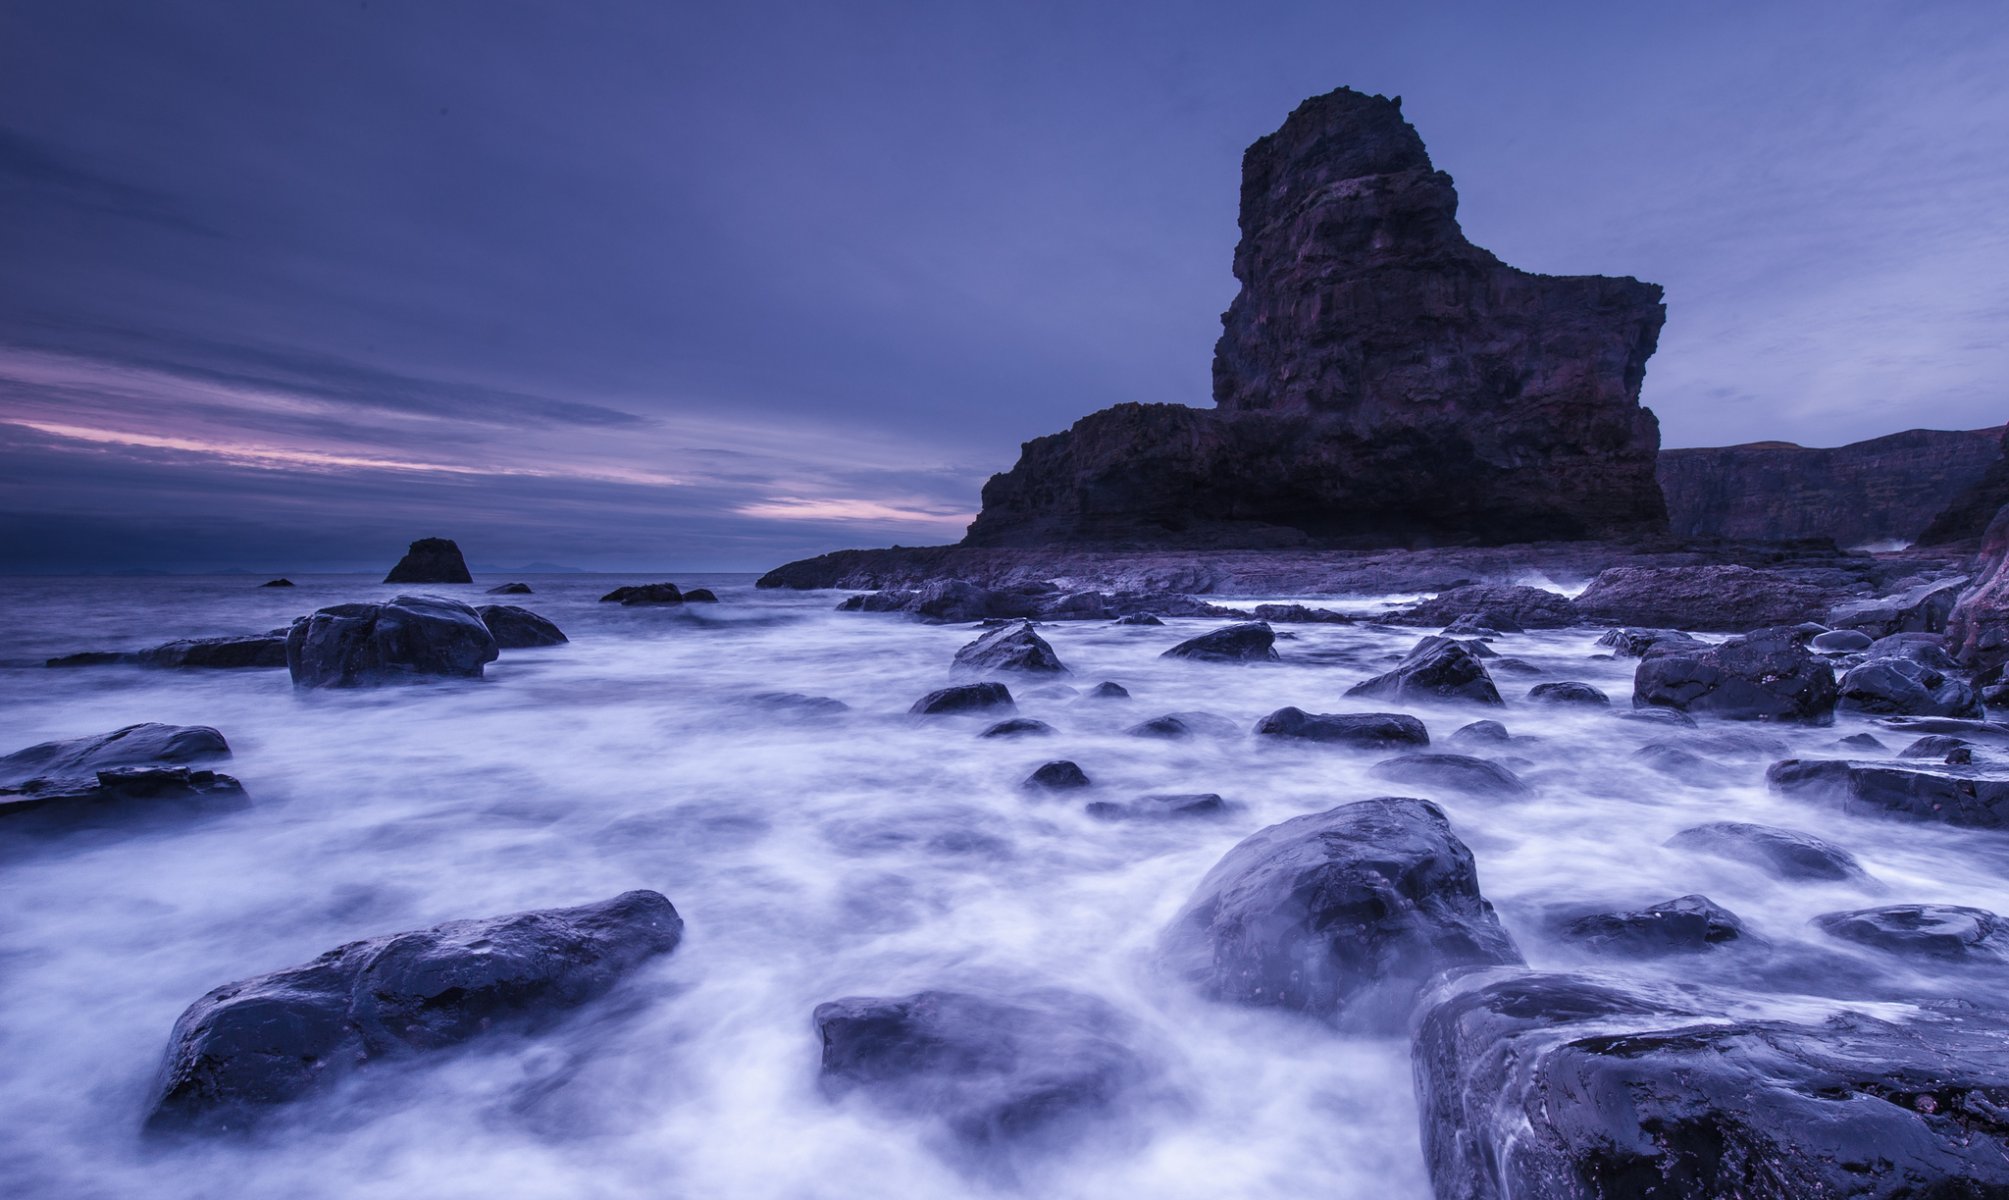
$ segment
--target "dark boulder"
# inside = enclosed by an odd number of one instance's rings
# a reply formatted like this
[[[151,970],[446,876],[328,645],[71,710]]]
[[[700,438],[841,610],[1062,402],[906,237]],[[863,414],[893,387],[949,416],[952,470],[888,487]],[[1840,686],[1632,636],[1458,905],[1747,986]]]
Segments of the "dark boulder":
[[[249,803],[241,784],[232,776],[185,766],[145,765],[102,768],[88,776],[37,777],[17,784],[0,785],[0,834],[35,836],[106,824],[127,825],[159,819],[174,820],[246,807]]]
[[[1016,706],[1007,687],[1001,683],[986,682],[951,686],[928,693],[909,708],[910,715],[940,715],[964,713],[981,713],[997,711],[1014,711]]]
[[[1442,753],[1410,753],[1375,764],[1371,771],[1378,778],[1430,788],[1443,788],[1476,795],[1521,797],[1532,794],[1532,789],[1509,769],[1489,760],[1465,755]]]
[[[1575,600],[1576,609],[1587,619],[1631,625],[1726,631],[1795,624],[1827,609],[1827,594],[1822,588],[1785,575],[1738,565],[1714,565],[1659,567],[1615,567],[1600,573]]]
[[[1240,736],[1241,729],[1228,719],[1210,713],[1188,711],[1163,715],[1125,729],[1126,734],[1133,736],[1169,739],[1183,739],[1199,736],[1223,738]]]
[[[0,786],[18,786],[34,780],[91,782],[99,771],[116,768],[184,765],[230,757],[231,751],[223,736],[215,728],[146,723],[127,726],[105,734],[36,744],[0,758]]]
[[[1795,881],[1862,881],[1868,878],[1854,856],[1839,847],[1808,834],[1757,824],[1734,822],[1715,822],[1684,830],[1668,840],[1666,845],[1748,863],[1778,878]]]
[[[1169,964],[1215,999],[1301,1011],[1363,1029],[1399,1029],[1417,988],[1433,974],[1450,967],[1521,963],[1521,956],[1480,891],[1473,858],[1437,805],[1424,800],[1380,797],[1293,819],[1257,832],[1237,845],[1209,872],[1165,935]]]
[[[711,589],[700,587],[682,591],[682,598],[685,603],[718,603],[718,597]]]
[[[258,586],[262,588],[290,588],[296,586],[290,579],[281,577],[273,579],[259,585]]]
[[[1265,603],[1254,606],[1250,611],[1251,616],[1266,623],[1305,624],[1354,624],[1356,618],[1330,610],[1306,606],[1302,604]]]
[[[235,637],[227,636],[179,640],[138,652],[137,660],[144,665],[167,668],[218,669],[274,669],[287,667],[286,635],[279,633]]]
[[[1131,698],[1130,692],[1121,685],[1111,681],[1104,681],[1096,685],[1087,692],[1085,698],[1100,700],[1127,700]]]
[[[1700,952],[1741,939],[1748,933],[1740,919],[1704,896],[1692,894],[1632,911],[1586,915],[1569,923],[1564,936],[1594,953],[1618,956],[1647,957]]]
[[[339,605],[323,609],[294,623],[286,640],[287,664],[296,687],[353,687],[427,677],[482,677],[484,666],[499,655],[496,640],[473,608],[460,602],[432,597],[400,596],[387,603]]]
[[[1274,647],[1275,635],[1268,624],[1258,621],[1234,624],[1190,639],[1164,652],[1161,656],[1211,662],[1238,663],[1279,661]]]
[[[1477,584],[1451,588],[1406,610],[1390,620],[1406,625],[1447,626],[1469,618],[1474,624],[1502,633],[1514,633],[1529,629],[1563,628],[1578,624],[1582,620],[1569,599],[1559,593],[1521,585]]]
[[[1112,1111],[1152,1074],[1143,1059],[1127,1045],[1136,1032],[1117,1011],[1093,996],[1040,988],[1002,997],[955,991],[927,991],[900,997],[850,997],[818,1005],[812,1017],[821,1041],[820,1086],[833,1100],[856,1096],[891,1115],[936,1123],[962,1148],[989,1149],[1068,1140],[1082,1133],[1085,1123]]]
[[[1482,720],[1469,723],[1455,731],[1447,738],[1447,743],[1454,746],[1495,747],[1511,744],[1513,737],[1508,728],[1498,721]]]
[[[2009,1196],[2009,1015],[1966,1005],[1922,1005],[1891,1021],[1845,1010],[1814,1022],[1732,1016],[1730,1003],[1569,976],[1487,973],[1448,980],[1431,992],[1413,1038],[1413,1061],[1425,1156],[1436,1194],[1446,1200],[1619,1200],[1623,1198],[1790,1200],[1824,1197],[1896,1200]]]
[[[1633,703],[1635,707],[1658,706],[1737,719],[1824,724],[1831,721],[1839,690],[1831,666],[1805,650],[1796,632],[1768,628],[1697,653],[1670,653],[1644,657],[1635,673]]]
[[[1965,755],[1963,761],[1972,762],[1972,745],[1961,739],[1947,735],[1928,735],[1917,739],[1898,752],[1896,757],[1900,759],[1925,759],[1943,762],[1951,761],[1952,756]]]
[[[568,639],[553,622],[525,608],[511,605],[486,605],[475,609],[481,620],[495,638],[498,648],[504,650],[540,647],[567,643]]]
[[[997,672],[1060,675],[1069,673],[1052,648],[1034,629],[1029,620],[992,630],[958,650],[954,657],[952,670],[958,674],[977,675]]]
[[[1945,637],[1939,634],[1921,633],[1898,633],[1879,638],[1862,652],[1864,660],[1893,659],[1907,659],[1943,672],[1951,673],[1961,670],[1960,665],[1945,648]]]
[[[649,584],[621,586],[599,598],[601,602],[615,602],[626,606],[677,605],[685,602],[685,594],[674,584],[667,581]]]
[[[1937,765],[1787,759],[1773,765],[1766,776],[1774,789],[1786,794],[1842,799],[1845,812],[1942,823],[1961,828],[2009,829],[2009,778],[1971,765]]]
[[[993,724],[984,729],[979,736],[986,738],[1012,738],[1030,736],[1051,736],[1057,731],[1049,724],[1033,718],[1021,717],[1014,717]]]
[[[1676,709],[1666,708],[1646,708],[1616,711],[1612,715],[1617,719],[1635,723],[1694,729],[1698,727],[1696,721],[1686,713]]]
[[[2009,959],[2009,922],[1992,912],[1978,908],[1932,904],[1907,904],[1824,914],[1814,919],[1814,924],[1829,935],[1899,955],[1958,961],[2002,962]]]
[[[1045,763],[1038,768],[1021,783],[1023,788],[1052,791],[1073,790],[1090,787],[1092,781],[1077,764],[1069,760],[1056,760]]]
[[[1855,630],[1875,639],[1906,632],[1942,633],[1949,617],[1968,580],[1965,576],[1923,583],[1896,594],[1872,600],[1851,601],[1835,607],[1827,622],[1837,630]]]
[[[1604,692],[1588,684],[1574,681],[1561,681],[1537,684],[1527,694],[1526,698],[1539,703],[1569,705],[1609,706],[1609,698]]]
[[[1127,626],[1161,626],[1165,623],[1156,616],[1145,613],[1135,613],[1116,618],[1115,624]]]
[[[1976,691],[1964,681],[1908,658],[1881,658],[1868,661],[1849,669],[1840,679],[1838,705],[1841,709],[1881,715],[1980,717],[1984,711]]]
[[[1836,744],[1841,748],[1879,753],[1886,752],[1888,748],[1879,740],[1872,735],[1865,733],[1857,733],[1838,739]]]
[[[527,584],[520,582],[509,582],[487,589],[486,595],[525,595],[533,593],[533,589]]]
[[[1620,627],[1609,630],[1597,640],[1597,645],[1611,648],[1614,658],[1642,658],[1654,653],[1700,651],[1709,647],[1707,643],[1678,630],[1653,628]]]
[[[440,538],[424,538],[410,544],[407,552],[383,580],[387,584],[471,584],[472,579],[460,550],[453,540]]]
[[[1157,820],[1219,816],[1229,811],[1232,806],[1219,795],[1212,793],[1147,794],[1125,802],[1097,801],[1086,804],[1084,811],[1091,817],[1114,821]]]
[[[1429,736],[1422,722],[1408,715],[1387,713],[1309,714],[1295,707],[1286,707],[1263,717],[1253,729],[1257,735],[1345,745],[1368,749],[1384,749],[1407,745],[1424,746],[1429,744]]]
[[[294,1100],[371,1061],[444,1048],[507,1028],[531,1029],[603,994],[642,962],[676,948],[684,924],[669,901],[653,891],[632,891],[600,903],[453,923],[344,945],[304,965],[224,985],[195,1002],[176,1023],[148,1110],[150,1128],[243,1126],[269,1106]]]
[[[1860,652],[1870,649],[1874,640],[1867,634],[1854,629],[1835,629],[1815,636],[1810,643],[1810,648],[1820,653],[1841,654]]]
[[[1471,649],[1455,640],[1439,637],[1423,637],[1394,669],[1349,688],[1346,694],[1413,702],[1454,700],[1496,705],[1504,703],[1483,662]]]

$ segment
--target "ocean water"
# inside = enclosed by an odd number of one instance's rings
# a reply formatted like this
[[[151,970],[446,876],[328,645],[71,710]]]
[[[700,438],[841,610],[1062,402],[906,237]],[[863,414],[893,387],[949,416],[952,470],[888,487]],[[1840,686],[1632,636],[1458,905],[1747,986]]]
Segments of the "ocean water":
[[[1998,837],[1864,819],[1766,791],[1764,767],[1787,754],[1839,756],[1837,738],[1867,728],[1896,750],[1908,739],[1854,718],[1825,729],[1669,728],[1519,700],[1533,680],[1502,676],[1507,709],[1412,706],[1438,743],[1468,720],[1496,717],[1524,738],[1499,753],[1536,791],[1530,799],[1487,799],[1394,786],[1368,774],[1381,755],[1233,736],[1172,743],[1125,736],[1127,726],[1170,711],[1214,711],[1245,730],[1269,710],[1374,711],[1344,690],[1391,665],[1418,630],[1280,625],[1282,664],[1238,669],[1158,657],[1216,621],[1042,626],[1079,688],[1114,679],[1135,699],[1099,702],[1014,684],[1020,711],[1057,727],[1049,739],[979,739],[983,718],[910,719],[909,704],[949,680],[949,659],[973,630],[832,610],[836,594],[756,592],[748,576],[681,577],[719,590],[720,605],[628,610],[595,599],[625,577],[541,576],[518,602],[557,621],[571,645],[505,653],[483,679],[353,691],[295,692],[284,672],[41,668],[52,654],[271,628],[320,605],[418,590],[479,601],[481,588],[389,588],[361,578],[300,577],[294,590],[261,590],[248,578],[0,579],[0,752],[144,721],[214,725],[229,738],[251,808],[162,831],[80,833],[0,863],[0,1192],[17,1197],[940,1197],[1427,1197],[1405,1038],[1346,1035],[1306,1018],[1206,1002],[1159,967],[1158,936],[1211,864],[1245,835],[1282,819],[1381,794],[1430,794],[1476,854],[1481,885],[1533,966],[1569,969],[1586,961],[1552,932],[1557,913],[1703,893],[1740,915],[1768,949],[1616,969],[1729,987],[1799,1009],[1954,992],[1963,986],[1829,941],[1807,921],[1831,910],[1922,900],[2009,910],[2009,865]],[[685,944],[535,1038],[502,1033],[455,1050],[358,1072],[249,1135],[162,1142],[139,1135],[149,1088],[175,1017],[212,986],[305,961],[341,942],[450,920],[599,900],[634,887],[661,890],[688,921]],[[927,1125],[823,1096],[811,1010],[823,1000],[942,987],[1003,991],[1052,985],[1096,995],[1126,1014],[1159,1083],[1061,1149],[1000,1175],[944,1150]],[[1856,853],[1875,883],[1782,883],[1744,865],[1663,846],[1676,831],[1707,820],[1751,820],[1813,832]],[[1593,631],[1509,635],[1495,648],[1628,701],[1632,662],[1597,657]],[[1096,822],[1084,798],[1216,791],[1238,806],[1226,818],[1156,824]],[[1723,765],[1723,779],[1674,780],[1631,757],[1644,743],[1674,739]],[[1052,758],[1075,759],[1097,782],[1094,793],[1030,796],[1019,781]],[[795,720],[747,702],[774,690],[836,698],[850,710],[829,720]]]

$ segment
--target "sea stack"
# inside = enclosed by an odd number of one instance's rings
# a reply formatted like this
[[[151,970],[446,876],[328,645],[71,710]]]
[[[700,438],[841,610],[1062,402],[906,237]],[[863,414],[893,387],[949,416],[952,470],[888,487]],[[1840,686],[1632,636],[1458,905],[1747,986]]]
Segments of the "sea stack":
[[[385,578],[386,584],[420,584],[471,583],[472,579],[461,552],[454,540],[441,538],[423,538],[410,544],[407,552]]]
[[[1309,100],[1245,152],[1235,273],[1243,286],[1224,317],[1213,369],[1214,410],[1128,403],[1088,416],[1066,432],[1028,442],[1016,467],[989,480],[965,546],[1397,546],[1628,537],[1665,532],[1668,518],[1655,473],[1659,425],[1638,394],[1665,315],[1659,286],[1624,277],[1535,275],[1509,266],[1465,238],[1456,220],[1457,194],[1393,99],[1342,89]]]

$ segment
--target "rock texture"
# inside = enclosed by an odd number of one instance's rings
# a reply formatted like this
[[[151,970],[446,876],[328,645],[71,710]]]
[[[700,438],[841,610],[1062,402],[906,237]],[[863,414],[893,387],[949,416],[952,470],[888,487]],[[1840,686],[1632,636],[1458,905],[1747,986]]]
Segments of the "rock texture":
[[[435,597],[402,596],[384,604],[345,604],[322,609],[295,622],[286,639],[286,662],[296,687],[348,687],[373,685],[431,676],[479,678],[498,654],[497,640],[472,606]]]
[[[1997,456],[1972,484],[1954,498],[1924,528],[1916,540],[1920,546],[1937,546],[1973,543],[1983,537],[1995,514],[2009,504],[2009,425],[2001,430]]]
[[[1967,494],[2003,456],[2004,428],[1963,431],[1912,430],[1833,448],[1811,448],[1781,441],[1723,447],[1661,450],[1657,474],[1666,498],[1671,531],[1679,536],[1764,540],[1827,538],[1844,547],[1917,541],[1943,511]],[[1977,536],[1988,514],[1966,536]]]
[[[1976,672],[1976,682],[1985,686],[1995,684],[2002,679],[2005,663],[2009,663],[2009,504],[1999,510],[1986,530],[1973,584],[1962,594],[1948,619],[1945,642],[1953,657],[1963,666]]]
[[[411,543],[406,554],[392,569],[383,582],[390,584],[458,584],[471,583],[472,579],[461,552],[454,540],[439,538],[425,538]]]
[[[1628,278],[1540,276],[1514,269],[1465,239],[1456,219],[1457,195],[1393,100],[1343,89],[1308,100],[1244,155],[1239,241],[1233,267],[1243,287],[1224,317],[1213,370],[1216,411],[1129,403],[1088,416],[1067,432],[1028,442],[1015,469],[988,482],[965,545],[1398,545],[1631,535],[1664,529],[1666,515],[1654,472],[1659,428],[1637,396],[1665,314],[1659,287]]]

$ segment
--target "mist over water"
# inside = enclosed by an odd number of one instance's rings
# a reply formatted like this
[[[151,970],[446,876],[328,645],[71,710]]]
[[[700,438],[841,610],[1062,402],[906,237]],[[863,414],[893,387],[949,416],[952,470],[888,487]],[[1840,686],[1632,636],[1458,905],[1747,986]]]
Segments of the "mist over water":
[[[295,590],[259,590],[249,578],[0,580],[0,752],[145,721],[214,725],[229,738],[251,808],[165,829],[82,832],[0,858],[0,1179],[18,1196],[860,1197],[1022,1194],[1046,1197],[1427,1197],[1405,1038],[1346,1035],[1307,1018],[1209,1003],[1158,966],[1159,935],[1218,857],[1259,827],[1380,794],[1435,798],[1476,855],[1481,886],[1535,969],[1585,966],[1764,990],[1802,1007],[1960,993],[1961,976],[1914,974],[1809,927],[1816,914],[1887,903],[1942,902],[2009,911],[2009,857],[1993,838],[1944,828],[1864,820],[1765,789],[1764,767],[1788,755],[1843,757],[1838,738],[1868,728],[1895,751],[1910,738],[1854,717],[1814,730],[1709,723],[1694,731],[1624,720],[1634,661],[1600,658],[1588,630],[1503,636],[1494,647],[1545,669],[1540,677],[1496,676],[1509,707],[1413,706],[1438,748],[1467,721],[1498,718],[1523,739],[1487,751],[1534,787],[1531,799],[1497,799],[1391,784],[1369,773],[1388,754],[1276,743],[1245,731],[1284,704],[1322,713],[1390,709],[1342,693],[1392,664],[1421,630],[1279,625],[1281,665],[1230,668],[1157,656],[1218,621],[1041,625],[1080,689],[1114,679],[1135,699],[1105,702],[1012,680],[1020,712],[1056,727],[1051,738],[980,739],[989,717],[911,719],[911,702],[950,681],[949,660],[973,630],[834,610],[835,594],[755,592],[748,576],[676,577],[720,591],[721,604],[633,610],[595,601],[622,577],[537,577],[521,604],[558,622],[570,645],[504,652],[483,681],[297,693],[283,671],[46,670],[46,656],[272,628],[322,605],[420,590],[482,603],[481,587],[392,588],[357,578],[303,577]],[[362,1069],[248,1134],[159,1143],[139,1136],[148,1090],[176,1016],[212,986],[309,960],[340,943],[450,920],[596,901],[636,887],[662,891],[688,921],[685,943],[553,1027]],[[946,988],[1007,993],[1047,985],[1092,994],[1122,1012],[1154,1077],[1072,1147],[996,1170],[949,1149],[929,1124],[823,1096],[811,1010],[825,1000]],[[1559,914],[1641,906],[1696,891],[1733,910],[1766,945],[1615,967],[1590,960],[1554,935]],[[1684,827],[1727,819],[1814,832],[1856,854],[1874,883],[1780,882],[1747,865],[1662,845]],[[1215,791],[1238,807],[1221,819],[1107,823],[1084,815],[1086,800]],[[1241,735],[1164,742],[1123,733],[1148,717],[1195,709],[1231,718]],[[1614,710],[1537,706],[1519,699],[1533,682],[1585,680],[1613,696]],[[1632,754],[1673,740],[1723,768],[1705,782],[1666,776]],[[1097,784],[1088,792],[1029,794],[1019,781],[1054,758],[1076,760]],[[833,697],[850,710],[821,718],[760,706],[751,697],[774,691]]]

